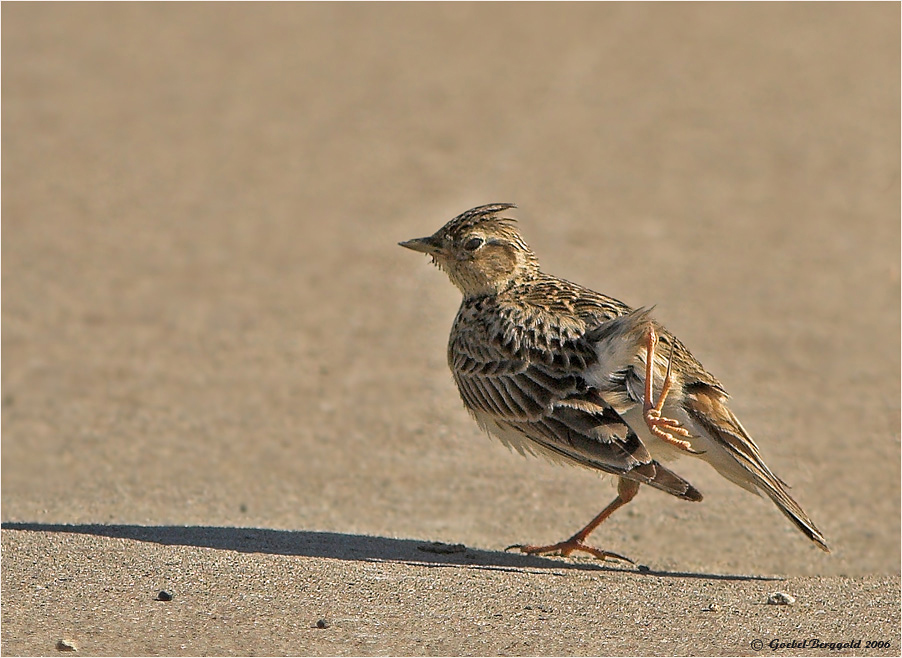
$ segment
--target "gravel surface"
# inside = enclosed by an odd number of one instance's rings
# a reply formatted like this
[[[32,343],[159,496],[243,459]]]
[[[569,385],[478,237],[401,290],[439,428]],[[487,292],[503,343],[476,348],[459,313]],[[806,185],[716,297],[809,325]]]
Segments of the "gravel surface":
[[[263,533],[249,540],[247,528],[169,528],[84,525],[33,530],[16,527],[3,530],[4,654],[51,654],[57,637],[73,638],[81,654],[256,655],[534,655],[757,655],[752,642],[809,642],[808,648],[776,650],[779,655],[837,654],[831,648],[812,650],[810,643],[861,642],[861,649],[837,652],[859,655],[899,655],[900,577],[773,577],[650,570],[646,573],[579,560],[563,561],[472,549],[451,555],[418,552],[416,541],[359,536],[325,538],[306,532]],[[768,605],[769,596],[778,589],[796,599],[792,606]],[[171,602],[156,600],[161,586],[174,594]],[[887,648],[864,649],[868,642],[888,642]],[[53,564],[44,574],[34,571],[38,563]],[[775,654],[767,645],[759,653]]]

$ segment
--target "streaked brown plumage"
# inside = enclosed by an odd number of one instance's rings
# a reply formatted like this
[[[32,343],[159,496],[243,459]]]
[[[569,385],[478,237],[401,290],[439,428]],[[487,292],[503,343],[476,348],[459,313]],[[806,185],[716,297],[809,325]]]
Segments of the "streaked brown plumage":
[[[622,556],[585,545],[584,539],[615,510],[633,498],[642,483],[687,500],[701,501],[700,492],[662,463],[687,454],[707,461],[724,477],[754,494],[765,493],[816,546],[829,551],[823,536],[760,457],[760,450],[727,406],[728,395],[722,386],[673,335],[651,318],[648,310],[633,310],[620,301],[542,272],[537,258],[519,234],[513,220],[498,216],[514,204],[495,204],[474,208],[456,217],[431,236],[400,243],[404,247],[427,253],[464,295],[450,335],[447,359],[464,403],[483,429],[522,454],[535,454],[620,476],[618,497],[589,524],[569,540],[548,546],[516,546],[525,552],[567,554],[580,549],[602,558]],[[650,411],[652,391],[661,391],[659,409]]]

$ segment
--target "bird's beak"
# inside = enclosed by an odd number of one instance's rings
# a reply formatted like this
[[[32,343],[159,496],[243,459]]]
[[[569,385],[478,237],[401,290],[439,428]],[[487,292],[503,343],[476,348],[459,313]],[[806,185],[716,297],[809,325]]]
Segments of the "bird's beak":
[[[416,251],[432,255],[438,254],[441,250],[441,244],[432,236],[414,239],[399,243],[400,246]]]

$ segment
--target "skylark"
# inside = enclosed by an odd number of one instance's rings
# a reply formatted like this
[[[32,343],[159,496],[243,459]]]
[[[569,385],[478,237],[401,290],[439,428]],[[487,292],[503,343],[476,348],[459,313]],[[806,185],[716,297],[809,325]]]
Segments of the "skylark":
[[[534,454],[619,476],[617,497],[578,533],[556,545],[512,545],[528,554],[568,555],[579,550],[601,558],[629,559],[585,544],[588,535],[647,484],[685,500],[701,501],[702,493],[663,464],[685,455],[704,460],[726,479],[755,494],[765,494],[818,547],[829,552],[825,538],[762,459],[759,448],[727,406],[728,392],[674,336],[650,317],[649,310],[632,308],[615,299],[541,271],[537,258],[518,231],[513,220],[498,215],[516,206],[502,203],[476,207],[456,217],[431,236],[400,243],[403,247],[428,254],[464,295],[451,331],[447,359],[464,403],[482,429],[522,454]]]

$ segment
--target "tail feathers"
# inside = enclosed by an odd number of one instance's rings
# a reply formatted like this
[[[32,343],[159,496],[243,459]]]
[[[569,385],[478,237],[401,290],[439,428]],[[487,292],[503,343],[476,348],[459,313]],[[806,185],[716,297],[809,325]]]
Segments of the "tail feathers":
[[[823,535],[799,505],[786,491],[777,479],[772,482],[762,482],[759,488],[773,501],[783,514],[793,522],[799,530],[803,533],[822,550],[829,553],[830,550]]]
[[[830,552],[824,537],[800,506],[787,492],[788,485],[775,475],[763,461],[758,447],[736,417],[725,404],[725,396],[707,385],[698,385],[692,388],[687,409],[691,416],[735,461],[728,467],[723,462],[717,463],[709,457],[708,461],[725,477],[751,491],[766,494],[789,519],[813,542],[825,552]]]
[[[651,461],[637,466],[622,474],[621,477],[634,480],[654,487],[665,492],[683,499],[693,501],[702,501],[702,494],[687,481],[655,461]]]

